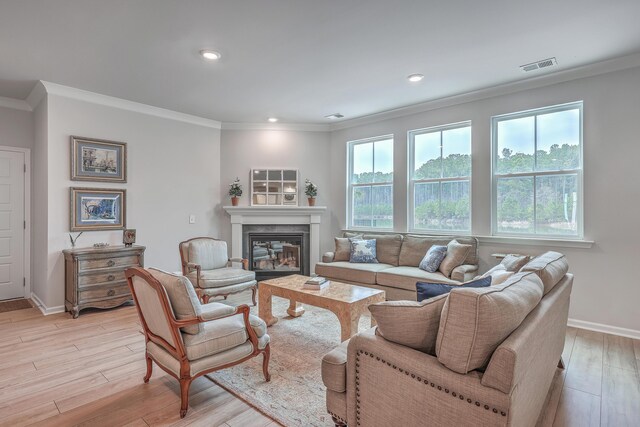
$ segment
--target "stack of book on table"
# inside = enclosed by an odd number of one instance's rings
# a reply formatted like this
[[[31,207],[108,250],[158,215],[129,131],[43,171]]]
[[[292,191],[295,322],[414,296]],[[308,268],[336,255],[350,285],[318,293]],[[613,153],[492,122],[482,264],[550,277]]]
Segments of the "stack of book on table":
[[[309,279],[304,283],[303,287],[304,289],[315,290],[320,290],[324,289],[329,286],[330,282],[330,281],[323,277],[317,276]]]

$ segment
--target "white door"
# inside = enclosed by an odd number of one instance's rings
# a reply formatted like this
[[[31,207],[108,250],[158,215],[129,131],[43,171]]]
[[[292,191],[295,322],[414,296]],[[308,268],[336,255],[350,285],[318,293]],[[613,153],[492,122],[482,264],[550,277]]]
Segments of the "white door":
[[[25,157],[24,153],[0,150],[0,300],[24,297],[24,211],[24,183],[25,177],[24,173]]]

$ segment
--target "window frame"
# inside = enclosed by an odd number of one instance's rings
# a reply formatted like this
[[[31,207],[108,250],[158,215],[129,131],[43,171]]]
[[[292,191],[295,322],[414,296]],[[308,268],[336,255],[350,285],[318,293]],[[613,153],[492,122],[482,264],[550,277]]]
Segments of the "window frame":
[[[407,132],[408,159],[407,164],[408,189],[407,193],[408,197],[407,204],[407,228],[408,232],[417,234],[440,235],[450,235],[454,233],[458,235],[471,235],[473,219],[472,214],[473,156],[473,134],[472,121],[468,120],[449,124],[433,126],[419,129],[411,130]],[[443,230],[415,228],[414,220],[415,218],[415,183],[430,183],[437,182],[441,184],[445,182],[458,182],[461,181],[469,181],[469,230]],[[440,132],[440,153],[442,158],[444,148],[442,144],[442,132],[449,130],[463,128],[470,127],[470,154],[471,158],[470,173],[467,177],[445,177],[425,179],[413,179],[413,175],[415,171],[415,136],[428,133]],[[442,193],[440,191],[440,201]]]
[[[583,101],[576,101],[567,103],[493,116],[491,118],[491,234],[496,237],[535,238],[554,240],[564,240],[571,239],[584,240],[584,151],[583,136],[584,132],[583,109]],[[551,170],[545,171],[536,171],[538,139],[537,134],[537,116],[547,114],[577,109],[579,113],[579,151],[580,155],[578,169]],[[576,218],[577,223],[576,234],[556,234],[536,233],[537,225],[536,211],[537,207],[536,188],[536,177],[555,176],[560,175],[576,175],[578,199]],[[506,120],[522,118],[534,116],[534,170],[530,172],[521,172],[502,174],[497,172],[498,149],[497,128],[499,122]],[[498,231],[497,186],[499,178],[518,178],[521,177],[533,177],[533,225],[534,233],[524,233],[502,232]]]
[[[371,183],[360,183],[356,184],[352,183],[353,165],[354,157],[353,152],[356,145],[371,143],[374,144],[372,151],[372,161],[375,170],[375,142],[379,141],[392,140],[392,145],[395,149],[395,143],[394,134],[388,134],[350,141],[347,142],[347,172],[346,217],[347,228],[362,231],[394,231],[395,208],[395,204],[392,202],[392,226],[383,228],[379,227],[365,227],[353,225],[353,187],[363,187],[384,186],[391,185],[392,196],[394,191],[395,167],[392,153],[392,160],[393,169],[392,171],[393,177],[391,182]]]

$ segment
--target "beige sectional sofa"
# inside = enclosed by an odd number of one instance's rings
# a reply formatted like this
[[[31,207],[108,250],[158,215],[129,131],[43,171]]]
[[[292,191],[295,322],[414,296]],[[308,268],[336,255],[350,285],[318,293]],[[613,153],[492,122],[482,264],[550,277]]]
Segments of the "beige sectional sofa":
[[[410,426],[423,425],[448,426],[535,426],[563,351],[573,276],[567,273],[568,265],[564,255],[554,252],[548,252],[530,262],[504,283],[484,288],[459,288],[433,302],[385,302],[375,306],[407,306],[395,322],[406,323],[406,327],[387,328],[386,339],[379,335],[383,324],[353,337],[325,356],[322,363],[322,377],[327,390],[326,398],[327,408],[337,426]],[[432,308],[442,302],[439,319],[428,332],[432,343],[421,351],[392,341],[419,342],[410,336],[426,333],[407,320],[414,312]]]
[[[416,281],[451,284],[458,284],[470,280],[477,274],[478,266],[478,241],[475,237],[463,236],[433,236],[390,234],[364,234],[363,239],[376,239],[378,264],[367,264],[351,263],[347,261],[334,261],[334,252],[328,252],[323,255],[323,261],[316,264],[315,273],[328,279],[338,281],[385,290],[387,300],[416,300]],[[462,244],[472,245],[463,264],[454,269],[449,277],[444,276],[441,272],[429,273],[417,267],[430,247],[434,245],[447,245],[453,238]],[[344,237],[350,237],[346,232]]]

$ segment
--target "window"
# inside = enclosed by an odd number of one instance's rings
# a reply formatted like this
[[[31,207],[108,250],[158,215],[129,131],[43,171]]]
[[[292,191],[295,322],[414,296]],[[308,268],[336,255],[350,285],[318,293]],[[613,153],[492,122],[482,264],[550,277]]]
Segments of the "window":
[[[409,223],[412,231],[446,232],[454,231],[471,232],[470,212],[471,148],[471,126],[469,122],[436,127],[409,132],[410,166]]]
[[[349,226],[353,228],[393,229],[393,137],[389,135],[369,139],[349,142],[348,147],[349,166],[348,183]]]
[[[502,234],[559,237],[565,236],[582,237],[582,101],[548,108],[499,116],[492,118],[493,174],[493,234]]]

